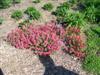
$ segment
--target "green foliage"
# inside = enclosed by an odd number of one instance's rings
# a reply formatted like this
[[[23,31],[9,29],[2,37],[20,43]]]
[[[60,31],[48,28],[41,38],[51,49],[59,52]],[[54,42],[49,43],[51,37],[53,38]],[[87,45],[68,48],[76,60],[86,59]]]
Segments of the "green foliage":
[[[85,18],[86,16],[87,20],[93,23],[99,23],[100,21],[100,10],[99,12],[100,6],[99,7],[100,3],[100,0],[81,0],[80,2],[84,7],[84,9],[82,9],[82,12],[85,13]]]
[[[64,3],[57,7],[56,11],[53,13],[58,17],[64,17],[66,15],[69,8],[69,4],[66,2],[64,2]]]
[[[13,18],[17,20],[22,18],[23,15],[21,11],[19,10],[17,10],[13,12],[11,16]]]
[[[96,21],[96,17],[95,14],[96,10],[94,6],[89,6],[91,7],[87,7],[84,12],[85,14],[85,18],[89,19],[87,20],[89,21],[93,22],[92,23]]]
[[[0,8],[6,8],[12,5],[13,1],[14,0],[0,0]]]
[[[0,24],[4,23],[3,22],[3,20],[0,16]]]
[[[42,1],[40,0],[33,0],[33,3],[40,3]]]
[[[25,13],[29,15],[30,18],[34,20],[38,20],[41,16],[40,12],[37,10],[35,9],[37,8],[32,7],[28,7],[25,12]]]
[[[84,26],[85,22],[83,19],[84,19],[84,14],[82,14],[78,12],[74,13],[75,12],[71,13],[73,12],[69,12],[64,16],[66,17],[58,17],[58,22],[63,23],[67,23],[68,25],[81,27]]]
[[[22,1],[20,0],[13,0],[13,3],[20,3]]]
[[[96,75],[99,75],[100,73],[100,27],[98,26],[94,26],[90,28],[86,31],[87,39],[87,47],[86,51],[87,55],[84,62],[83,63],[83,68],[90,72],[91,72]]]
[[[85,60],[83,64],[83,66],[87,71],[91,72],[95,75],[100,75],[100,57],[99,57],[95,55],[88,55]]]
[[[46,3],[48,4],[44,4],[43,9],[46,10],[51,11],[53,9],[53,5],[50,3]]]
[[[81,3],[87,7],[90,6],[94,5],[94,6],[98,7],[100,4],[100,0],[80,0]]]

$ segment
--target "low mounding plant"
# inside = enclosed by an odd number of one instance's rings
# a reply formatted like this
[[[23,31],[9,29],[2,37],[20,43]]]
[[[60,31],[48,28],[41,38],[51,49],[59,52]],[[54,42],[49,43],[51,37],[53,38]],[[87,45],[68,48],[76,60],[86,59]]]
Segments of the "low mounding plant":
[[[49,23],[43,26],[34,28],[31,24],[27,29],[24,25],[22,29],[18,28],[9,33],[7,39],[8,37],[8,40],[11,44],[17,48],[26,48],[30,49],[29,48],[35,53],[41,55],[50,55],[53,51],[58,50],[60,49],[60,45],[59,41],[60,41],[59,37],[56,33],[55,26],[52,25],[56,25],[52,23]]]
[[[17,20],[21,19],[23,15],[21,11],[19,10],[17,10],[13,12],[11,16],[13,18]]]
[[[7,38],[10,43],[17,48],[24,48],[31,49],[35,54],[42,55],[49,55],[53,52],[57,50],[61,49],[62,46],[66,51],[67,52],[71,54],[73,54],[78,57],[80,58],[84,57],[84,53],[80,50],[83,48],[83,44],[81,38],[79,34],[80,33],[80,29],[79,29],[75,27],[71,27],[66,30],[66,31],[61,27],[57,27],[56,23],[52,22],[48,23],[47,23],[44,25],[35,27],[35,28],[31,25],[27,26],[23,26],[20,28],[18,28],[14,30],[8,34]]]
[[[66,12],[68,13],[64,16],[66,17],[58,17],[57,19],[59,23],[65,23],[67,27],[67,25],[73,26],[76,26],[81,27],[85,25],[84,16],[85,15],[78,12],[74,13],[75,12]]]
[[[93,6],[89,6],[91,7],[87,7],[85,10],[85,17],[86,17],[88,21],[92,22],[92,23],[96,21],[96,15],[95,17],[96,10],[97,9]]]
[[[69,8],[69,4],[66,2],[64,2],[64,3],[57,7],[56,11],[53,13],[58,17],[64,17],[66,15]]]
[[[42,8],[45,10],[51,11],[53,9],[53,5],[50,3],[46,3],[48,4],[44,4],[44,6]]]
[[[42,1],[40,0],[33,0],[33,3],[40,3]]]
[[[80,58],[84,57],[84,52],[82,52],[82,50],[84,47],[84,45],[81,38],[80,33],[80,29],[76,27],[69,27],[69,29],[68,27],[66,31],[67,33],[66,34],[65,41],[64,41],[66,46],[67,46],[68,49],[66,51],[71,54],[73,54],[78,57]]]
[[[29,15],[30,18],[34,20],[38,20],[41,16],[40,12],[33,7],[28,7],[25,12],[25,13]]]
[[[100,6],[98,5],[100,5],[100,1],[98,0],[87,0],[89,1],[85,0],[80,0],[79,4],[80,3],[84,8],[81,10],[84,14],[85,12],[85,18],[87,18],[87,20],[93,23],[99,23],[100,19],[100,15],[99,12],[100,14],[99,8],[100,10]]]
[[[14,0],[0,0],[0,8],[6,8],[12,5],[13,1]]]
[[[3,22],[3,20],[0,16],[0,24],[4,23]]]

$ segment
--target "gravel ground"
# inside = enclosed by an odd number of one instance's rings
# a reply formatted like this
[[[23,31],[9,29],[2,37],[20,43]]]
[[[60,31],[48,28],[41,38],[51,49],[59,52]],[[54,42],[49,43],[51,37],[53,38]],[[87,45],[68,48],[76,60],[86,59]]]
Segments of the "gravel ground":
[[[17,22],[10,17],[12,11],[13,12],[15,10],[25,10],[27,7],[32,6],[36,7],[42,14],[42,19],[37,22],[39,23],[43,23],[51,20],[55,20],[55,18],[50,12],[46,11],[40,8],[47,2],[49,2],[53,3],[54,7],[55,10],[56,6],[65,1],[66,0],[42,0],[41,4],[35,4],[31,2],[33,1],[29,0],[23,0],[22,3],[15,5],[11,5],[13,6],[7,9],[0,10],[0,16],[4,18],[5,21],[4,22],[0,27],[0,67],[2,70],[4,74],[5,75],[43,75],[46,70],[44,69],[48,68],[41,62],[39,57],[35,55],[29,50],[23,50],[17,49],[9,45],[4,39],[9,31],[13,29],[18,26],[18,22]],[[66,69],[66,71],[78,73],[76,74],[81,75],[89,75],[83,70],[82,70],[81,66],[81,62],[79,61],[67,54],[65,54],[61,51],[60,51],[53,53],[50,58],[52,62],[50,62],[48,59],[47,64],[50,64],[51,63],[51,65],[57,68],[59,67],[65,69]],[[67,75],[74,75],[74,73],[72,74],[64,74]],[[56,75],[64,75],[59,73],[59,74]],[[59,72],[63,72],[61,69]],[[48,75],[50,74],[45,74]],[[51,73],[50,75],[52,75]],[[50,68],[50,65],[49,66]]]

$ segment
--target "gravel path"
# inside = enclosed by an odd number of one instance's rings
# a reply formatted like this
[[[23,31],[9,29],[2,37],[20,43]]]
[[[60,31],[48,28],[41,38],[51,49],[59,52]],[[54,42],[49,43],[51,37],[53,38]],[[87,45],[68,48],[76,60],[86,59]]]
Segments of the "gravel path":
[[[30,0],[23,0],[22,3],[15,5],[14,5],[11,7],[7,9],[0,10],[0,16],[4,18],[5,19],[4,23],[0,26],[0,67],[4,73],[4,75],[43,75],[45,71],[46,66],[45,68],[44,66],[39,59],[39,57],[35,55],[29,50],[23,50],[17,49],[11,46],[6,42],[3,40],[8,32],[18,26],[18,22],[17,22],[14,20],[10,18],[11,12],[13,12],[13,11],[18,9],[19,10],[25,10],[27,7],[32,6],[36,7],[42,14],[43,15],[41,21],[40,19],[39,23],[43,23],[54,19],[55,21],[55,18],[50,12],[42,10],[41,7],[47,2],[52,2],[55,7],[54,10],[58,4],[59,6],[59,2],[60,3],[64,2],[64,0],[42,0],[41,4],[36,4],[36,5]],[[56,64],[53,66],[61,66],[67,70],[68,71],[72,72],[72,71],[79,74],[80,75],[87,75],[85,71],[82,70],[80,61],[79,61],[67,54],[62,53],[64,52],[59,51],[57,52],[52,54],[51,57],[52,61]],[[51,62],[47,62],[47,64],[49,63]],[[51,73],[50,75],[52,75]],[[68,73],[67,75],[69,75]],[[72,75],[74,75],[73,73]]]

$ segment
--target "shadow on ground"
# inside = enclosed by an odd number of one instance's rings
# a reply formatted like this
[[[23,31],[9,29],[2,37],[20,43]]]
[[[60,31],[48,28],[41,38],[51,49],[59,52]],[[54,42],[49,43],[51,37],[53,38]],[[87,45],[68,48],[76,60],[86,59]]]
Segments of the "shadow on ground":
[[[0,75],[4,75],[1,69],[0,70]]]
[[[44,75],[80,75],[76,73],[68,70],[61,66],[56,66],[51,57],[49,56],[39,56],[40,61],[43,65],[45,68],[45,70]]]

